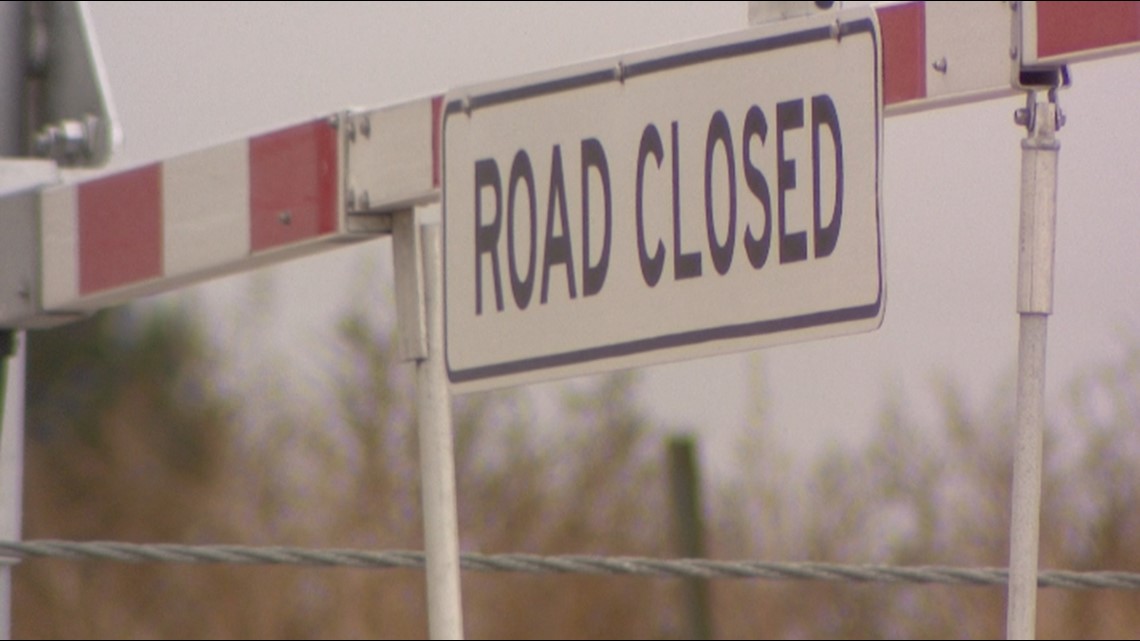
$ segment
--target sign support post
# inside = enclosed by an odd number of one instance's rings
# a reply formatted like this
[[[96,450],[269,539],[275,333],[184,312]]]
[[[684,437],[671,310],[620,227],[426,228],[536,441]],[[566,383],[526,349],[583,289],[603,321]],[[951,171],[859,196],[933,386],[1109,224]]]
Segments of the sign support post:
[[[4,368],[0,380],[0,421],[2,428],[0,435],[0,535],[7,540],[17,540],[21,539],[24,436],[24,413],[26,373],[26,351],[24,347],[24,332],[6,331],[7,336],[0,337],[0,368]],[[0,639],[10,639],[12,622],[12,571],[18,559],[0,559]]]
[[[1018,312],[1020,316],[1016,429],[1012,494],[1011,533],[1007,614],[1007,639],[1033,639],[1035,635],[1044,417],[1047,320],[1052,310],[1053,270],[1055,239],[1058,142],[1054,135],[1063,120],[1052,88],[1047,101],[1038,101],[1034,92],[1030,93],[1026,109],[1017,111],[1016,120],[1027,127],[1028,135],[1022,142],[1022,159],[1018,283]]]
[[[429,636],[433,639],[463,639],[455,473],[452,428],[451,400],[443,356],[443,313],[442,242],[439,224],[416,226],[411,212],[396,214],[393,236],[397,287],[398,304],[404,311],[398,312],[402,321],[418,316],[423,320],[400,327],[405,354],[414,358],[416,365],[416,400],[422,488]],[[408,305],[414,305],[421,313],[407,313]],[[412,339],[414,335],[423,336],[423,340]],[[414,299],[407,294],[419,293]]]

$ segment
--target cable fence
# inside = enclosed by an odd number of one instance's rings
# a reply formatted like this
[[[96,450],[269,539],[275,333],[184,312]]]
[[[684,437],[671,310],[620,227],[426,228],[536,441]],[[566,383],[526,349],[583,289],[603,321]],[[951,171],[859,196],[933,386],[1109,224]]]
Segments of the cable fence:
[[[1007,585],[1008,569],[995,567],[905,566],[811,562],[776,562],[744,560],[673,559],[623,556],[505,554],[461,553],[460,562],[464,570],[482,572],[612,575],[689,579],[780,580],[973,586]],[[281,565],[377,569],[424,569],[424,552],[403,550],[375,551],[358,549],[312,548],[274,546],[145,544],[104,541],[80,542],[56,540],[0,541],[0,554],[12,560],[44,558],[135,563]],[[1038,579],[1039,587],[1078,590],[1107,589],[1140,591],[1140,572],[1041,570]]]

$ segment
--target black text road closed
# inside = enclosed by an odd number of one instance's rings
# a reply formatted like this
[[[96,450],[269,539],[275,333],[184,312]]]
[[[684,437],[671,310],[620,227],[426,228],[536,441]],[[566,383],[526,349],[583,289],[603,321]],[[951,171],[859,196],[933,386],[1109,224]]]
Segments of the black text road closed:
[[[841,22],[808,23],[792,32],[752,31],[448,95],[443,128],[446,358],[450,380],[461,391],[733,351],[872,329],[881,323],[884,301],[879,201],[881,98],[878,29],[869,11]]]

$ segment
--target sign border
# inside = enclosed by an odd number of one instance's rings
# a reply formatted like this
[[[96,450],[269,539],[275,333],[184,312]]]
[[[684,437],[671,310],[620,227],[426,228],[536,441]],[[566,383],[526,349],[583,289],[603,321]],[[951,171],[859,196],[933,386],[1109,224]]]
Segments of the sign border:
[[[861,320],[881,316],[885,294],[881,204],[882,74],[877,72],[874,76],[875,113],[875,214],[877,230],[878,294],[873,303],[788,317],[727,325],[704,329],[677,332],[605,345],[456,370],[452,369],[446,345],[449,336],[446,312],[444,316],[445,361],[449,381],[453,384],[472,384],[478,381],[520,375],[530,372],[561,369],[565,367],[716,341],[738,339]],[[692,65],[866,33],[872,36],[874,56],[873,68],[881,69],[882,49],[873,14],[846,22],[835,21],[806,29],[748,39],[626,64],[618,57],[608,67],[588,62],[591,70],[522,86],[505,88],[476,95],[463,95],[447,100],[442,117],[441,167],[446,168],[446,135],[448,119],[456,114],[465,115],[482,108],[675,69]],[[446,175],[444,169],[441,190],[444,249],[448,231]],[[446,272],[444,280],[444,304],[448,300]]]

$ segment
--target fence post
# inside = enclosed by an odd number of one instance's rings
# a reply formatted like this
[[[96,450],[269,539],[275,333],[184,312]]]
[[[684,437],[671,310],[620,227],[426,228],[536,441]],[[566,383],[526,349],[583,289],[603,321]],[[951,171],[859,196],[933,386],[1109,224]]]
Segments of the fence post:
[[[668,440],[668,463],[676,534],[678,543],[678,552],[685,558],[704,558],[706,555],[701,514],[700,487],[695,442],[691,436],[674,436]],[[712,632],[707,579],[691,578],[684,581],[685,636],[692,639],[712,639]]]

